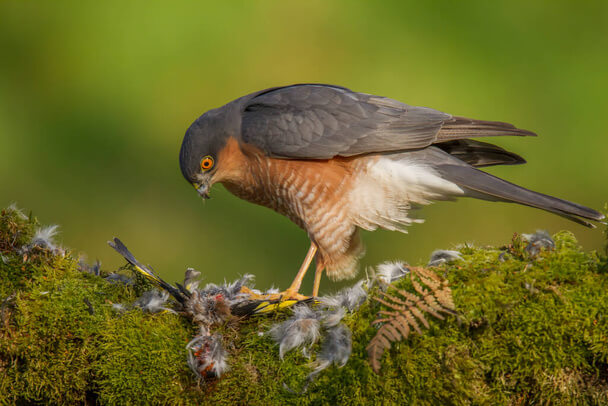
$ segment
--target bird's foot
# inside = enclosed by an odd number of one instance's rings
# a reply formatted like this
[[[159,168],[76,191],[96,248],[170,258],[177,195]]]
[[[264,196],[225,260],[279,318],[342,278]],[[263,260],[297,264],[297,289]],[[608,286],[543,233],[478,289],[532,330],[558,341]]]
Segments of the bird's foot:
[[[289,307],[302,302],[308,302],[314,300],[311,298],[300,294],[293,289],[288,289],[282,292],[271,294],[257,294],[246,287],[242,287],[240,292],[249,296],[250,300],[232,309],[233,314],[246,315],[265,313]]]
[[[258,300],[284,301],[289,300],[296,300],[298,301],[310,299],[310,297],[300,294],[294,289],[288,289],[282,292],[275,293],[269,294],[258,294],[252,291],[245,286],[241,288],[241,292],[249,295],[251,299]]]

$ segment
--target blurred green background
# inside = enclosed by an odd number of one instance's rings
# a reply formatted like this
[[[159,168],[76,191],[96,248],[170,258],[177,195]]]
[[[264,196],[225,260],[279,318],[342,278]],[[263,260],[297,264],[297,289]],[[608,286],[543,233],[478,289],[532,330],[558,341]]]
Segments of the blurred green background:
[[[534,189],[600,209],[607,200],[608,146],[604,120],[608,111],[608,2],[517,1],[417,2],[314,1],[160,2],[41,2],[1,1],[0,10],[0,206],[15,202],[37,215],[43,223],[59,223],[62,243],[111,269],[124,262],[105,243],[113,236],[119,236],[142,262],[149,263],[167,280],[180,280],[187,265],[201,270],[208,281],[232,280],[244,272],[255,273],[261,289],[274,284],[284,288],[290,283],[308,247],[306,235],[288,220],[267,209],[238,200],[218,185],[205,205],[182,177],[178,163],[178,152],[186,127],[202,113],[250,92],[272,86],[302,82],[330,83],[474,118],[507,121],[540,134],[539,138],[498,139],[497,143],[525,156],[528,165],[491,169],[493,173]],[[602,243],[601,233],[531,208],[463,199],[455,203],[438,203],[420,211],[427,223],[413,226],[408,235],[381,231],[364,234],[368,252],[363,265],[399,258],[414,263],[427,260],[432,249],[453,247],[456,243],[499,244],[508,241],[513,232],[571,229],[587,249],[598,249]],[[326,293],[339,287],[325,279],[321,286]],[[312,284],[309,274],[304,294]]]

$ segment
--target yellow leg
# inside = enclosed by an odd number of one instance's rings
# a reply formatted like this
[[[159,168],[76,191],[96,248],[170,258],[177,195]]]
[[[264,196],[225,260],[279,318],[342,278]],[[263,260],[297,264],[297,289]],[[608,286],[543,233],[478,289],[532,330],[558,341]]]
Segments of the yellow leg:
[[[305,258],[294,280],[288,289],[280,293],[268,295],[262,294],[256,294],[246,287],[242,287],[241,292],[246,293],[250,296],[252,300],[268,300],[273,301],[278,300],[282,301],[295,300],[297,301],[309,299],[309,298],[298,293],[303,279],[317,251],[317,246],[311,242],[311,245]],[[316,276],[315,281],[316,287],[318,284],[317,277]]]
[[[312,241],[307,254],[297,274],[289,288],[283,294],[288,298],[298,296],[298,292],[300,288],[303,279],[309,267],[313,260],[317,250],[317,246]]]
[[[324,268],[323,267],[323,266],[318,263],[317,264],[317,265],[315,273],[315,277],[313,287],[313,291],[312,296],[317,298],[319,289],[322,272]]]

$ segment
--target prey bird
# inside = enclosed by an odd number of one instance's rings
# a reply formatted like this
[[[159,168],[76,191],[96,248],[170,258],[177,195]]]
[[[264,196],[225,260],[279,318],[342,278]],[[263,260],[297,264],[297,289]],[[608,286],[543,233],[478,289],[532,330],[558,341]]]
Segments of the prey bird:
[[[291,286],[279,295],[285,299],[301,299],[299,292],[303,277],[315,258],[316,268],[312,295],[317,297],[322,273],[335,280],[353,277],[364,250],[358,229],[373,230],[380,228],[405,232],[407,225],[422,221],[409,217],[410,209],[439,200],[450,200],[465,196],[491,201],[514,202],[548,211],[593,228],[587,220],[600,221],[605,217],[599,212],[581,205],[529,190],[479,170],[479,167],[526,163],[523,158],[498,146],[477,140],[481,137],[508,136],[535,136],[533,132],[502,122],[478,120],[455,116],[432,109],[408,105],[393,99],[352,91],[343,87],[319,84],[298,84],[259,91],[242,97],[200,116],[187,130],[180,150],[180,165],[183,175],[203,198],[208,198],[211,186],[219,181],[236,197],[270,208],[287,217],[308,233],[310,248]]]

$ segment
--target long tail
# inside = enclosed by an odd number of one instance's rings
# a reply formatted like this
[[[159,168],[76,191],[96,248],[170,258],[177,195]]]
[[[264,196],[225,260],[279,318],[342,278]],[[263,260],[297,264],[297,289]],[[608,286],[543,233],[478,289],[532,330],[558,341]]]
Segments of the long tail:
[[[445,179],[454,183],[464,189],[467,195],[484,199],[517,203],[545,210],[551,212],[588,227],[595,228],[593,224],[583,219],[598,221],[605,219],[604,215],[597,211],[581,205],[530,190],[501,179],[497,177],[474,168],[461,162],[448,163],[444,161],[434,167],[441,175]]]
[[[537,136],[534,132],[518,128],[509,123],[493,121],[477,120],[464,117],[453,116],[452,118],[444,122],[437,135],[437,142],[442,142],[459,139],[465,139],[477,137],[510,136]]]
[[[114,238],[113,241],[108,241],[108,244],[128,261],[134,268],[138,272],[154,284],[159,287],[165,290],[183,305],[184,305],[189,295],[188,291],[184,289],[177,289],[182,287],[178,284],[178,288],[176,288],[159,277],[149,268],[140,263],[121,241],[117,238]]]

